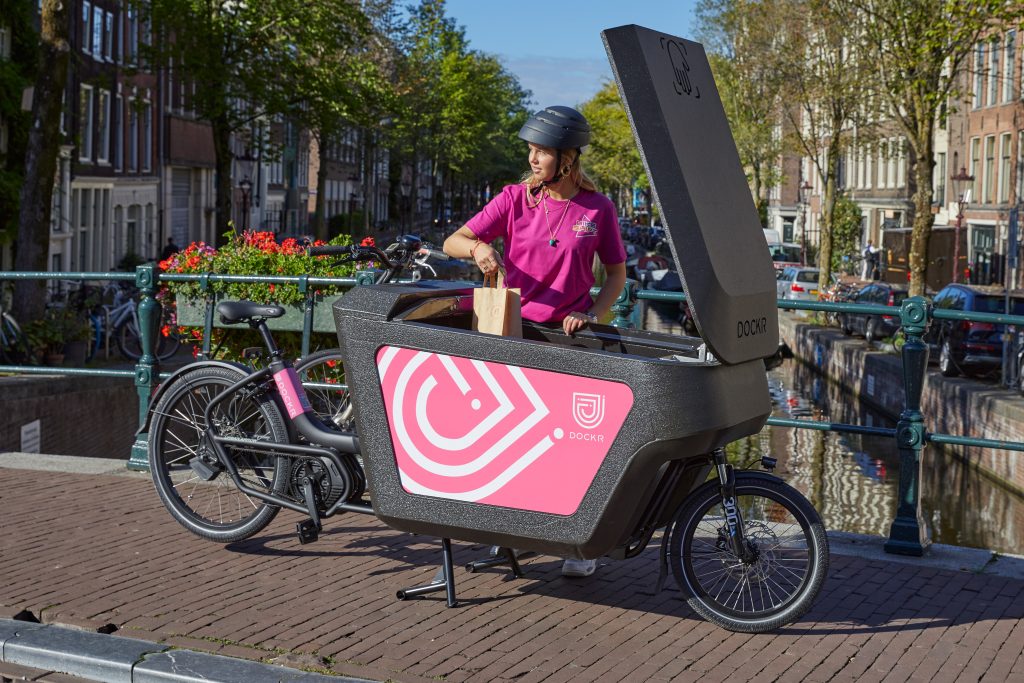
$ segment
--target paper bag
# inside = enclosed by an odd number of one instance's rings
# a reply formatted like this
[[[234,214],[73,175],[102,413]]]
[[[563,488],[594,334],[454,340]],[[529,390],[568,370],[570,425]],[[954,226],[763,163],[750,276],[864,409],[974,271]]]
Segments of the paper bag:
[[[522,337],[522,327],[520,290],[506,288],[504,270],[500,270],[495,274],[484,274],[483,287],[474,290],[473,309],[473,329],[480,332],[502,336]]]

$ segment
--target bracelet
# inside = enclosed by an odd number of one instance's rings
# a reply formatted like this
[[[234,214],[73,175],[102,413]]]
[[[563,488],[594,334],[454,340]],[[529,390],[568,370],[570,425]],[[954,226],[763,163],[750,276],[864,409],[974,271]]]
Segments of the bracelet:
[[[475,261],[475,250],[482,244],[482,240],[476,240],[474,244],[469,251],[470,258]]]
[[[598,317],[596,314],[589,312],[581,312],[581,315],[585,316],[590,323],[594,323],[598,322]]]

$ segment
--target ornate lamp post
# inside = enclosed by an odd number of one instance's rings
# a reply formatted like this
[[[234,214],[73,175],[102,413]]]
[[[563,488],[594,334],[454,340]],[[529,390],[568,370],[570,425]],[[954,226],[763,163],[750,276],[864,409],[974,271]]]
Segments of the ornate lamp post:
[[[959,262],[960,238],[964,214],[964,208],[969,204],[971,197],[971,190],[963,187],[965,182],[970,183],[974,182],[974,176],[967,173],[965,168],[961,167],[958,173],[951,176],[953,193],[957,196],[957,214],[956,219],[953,258],[953,283],[959,282],[960,267]]]

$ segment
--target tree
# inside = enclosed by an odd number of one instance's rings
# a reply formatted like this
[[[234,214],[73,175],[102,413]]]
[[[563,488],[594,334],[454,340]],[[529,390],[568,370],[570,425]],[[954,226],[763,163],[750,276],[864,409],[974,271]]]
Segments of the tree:
[[[877,117],[873,107],[874,64],[867,56],[856,51],[850,37],[858,16],[847,0],[769,0],[765,5],[771,5],[770,15],[780,18],[776,67],[786,83],[783,98],[792,105],[783,107],[792,137],[804,157],[808,158],[823,190],[820,222],[821,226],[817,262],[819,269],[819,290],[824,291],[830,284],[836,202],[840,195],[838,186],[839,164],[845,153],[872,135]]]
[[[591,143],[583,158],[584,166],[597,185],[607,192],[615,190],[620,208],[632,200],[632,188],[639,183],[644,187],[649,186],[628,118],[622,104],[616,83],[609,81],[588,101],[581,105],[581,112],[587,119],[592,131]]]
[[[742,164],[746,171],[756,207],[764,225],[767,216],[768,190],[781,180],[777,162],[782,150],[782,137],[775,132],[780,117],[783,85],[782,74],[778,68],[777,41],[781,16],[774,12],[776,3],[744,0],[702,0],[697,9],[699,38],[704,44]]]
[[[17,232],[19,208],[18,198],[23,184],[25,155],[28,139],[30,114],[21,110],[23,92],[32,83],[37,65],[39,36],[32,25],[32,11],[35,3],[30,0],[0,0],[0,16],[9,29],[8,35],[13,39],[10,59],[0,59],[0,120],[4,121],[8,131],[7,150],[0,158],[0,245],[13,241]]]
[[[1024,3],[1001,0],[830,0],[852,6],[859,13],[858,30],[850,35],[859,37],[863,56],[875,66],[881,92],[894,119],[906,134],[910,148],[914,183],[914,216],[909,263],[911,276],[910,294],[915,296],[924,294],[928,247],[934,219],[931,209],[933,199],[934,131],[948,113],[943,109],[948,100],[958,96],[957,85],[969,54],[982,36],[1018,22],[1024,15]]]
[[[831,271],[841,271],[844,265],[844,259],[849,260],[860,251],[862,213],[858,204],[843,192],[836,199],[833,217]]]
[[[230,145],[232,133],[247,131],[253,122],[277,115],[291,115],[309,93],[318,92],[326,97],[337,94],[338,79],[328,72],[329,66],[344,63],[366,22],[358,4],[343,0],[267,0],[256,3],[212,3],[201,0],[131,0],[152,30],[152,42],[141,49],[149,66],[167,69],[177,80],[196,85],[190,105],[199,118],[211,124],[216,171],[216,217],[218,234],[228,231],[231,212],[231,166],[234,157]]]
[[[52,199],[59,149],[61,143],[60,122],[63,95],[65,91],[70,50],[68,33],[70,24],[69,3],[62,0],[43,0],[41,11],[41,30],[38,51],[38,64],[34,83],[30,125],[25,153],[24,178],[19,197],[18,234],[14,268],[21,271],[42,271],[47,269]],[[44,281],[20,281],[16,284],[14,304],[15,316],[22,320],[42,319],[46,301]]]

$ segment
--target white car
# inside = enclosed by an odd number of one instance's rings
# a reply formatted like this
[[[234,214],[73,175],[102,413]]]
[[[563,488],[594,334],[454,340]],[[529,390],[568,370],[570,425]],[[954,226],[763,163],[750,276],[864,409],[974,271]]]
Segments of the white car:
[[[818,288],[819,268],[791,266],[785,268],[777,279],[777,298],[787,300],[818,300]]]

